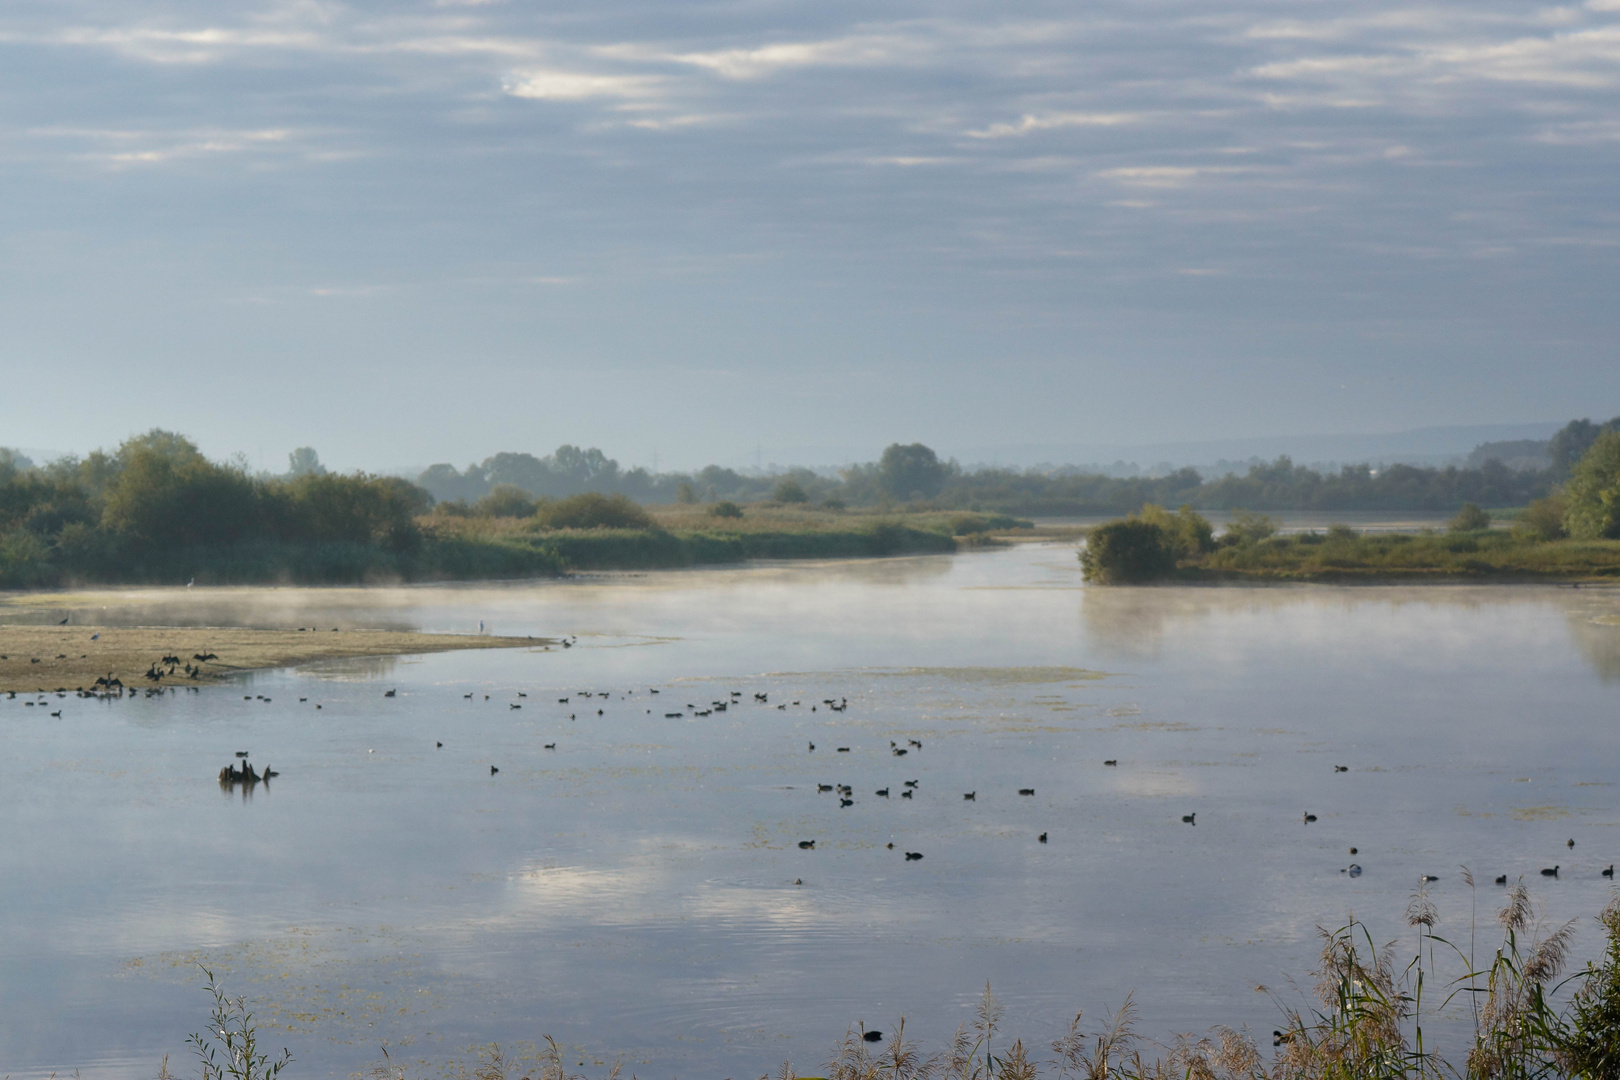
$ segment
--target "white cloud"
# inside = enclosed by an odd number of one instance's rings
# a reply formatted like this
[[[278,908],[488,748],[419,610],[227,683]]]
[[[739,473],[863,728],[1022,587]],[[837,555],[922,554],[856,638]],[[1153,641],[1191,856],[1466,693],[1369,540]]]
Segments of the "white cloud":
[[[1026,135],[1038,131],[1081,126],[1109,127],[1140,122],[1141,117],[1134,113],[1095,113],[1064,112],[1041,114],[1025,114],[1015,123],[994,123],[983,129],[966,131],[967,136],[982,139],[992,139]]]
[[[562,70],[535,69],[511,74],[503,83],[503,92],[515,97],[556,101],[582,101],[595,98],[644,99],[660,96],[662,80],[656,76],[638,75],[612,75]]]

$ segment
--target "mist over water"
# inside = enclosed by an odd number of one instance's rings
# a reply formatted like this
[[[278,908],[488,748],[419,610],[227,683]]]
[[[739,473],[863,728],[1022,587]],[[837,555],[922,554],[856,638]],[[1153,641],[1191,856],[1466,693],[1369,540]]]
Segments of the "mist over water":
[[[316,664],[168,697],[102,702],[1,700],[0,802],[12,837],[0,850],[0,1046],[10,1075],[148,1076],[205,1018],[197,961],[251,1000],[270,1044],[294,1049],[294,1076],[344,1075],[380,1059],[464,1064],[476,1043],[560,1040],[579,1063],[624,1059],[640,1076],[758,1075],[790,1058],[804,1071],[821,1063],[850,1022],[943,1042],[989,980],[1009,1007],[1005,1032],[1042,1046],[1082,1007],[1090,1021],[1134,990],[1145,1033],[1160,1037],[1226,1022],[1269,1033],[1280,1015],[1260,984],[1295,1002],[1288,977],[1308,986],[1318,928],[1357,915],[1405,961],[1412,941],[1401,915],[1422,874],[1434,874],[1441,933],[1465,939],[1472,899],[1459,874],[1526,876],[1549,921],[1596,915],[1610,893],[1598,871],[1620,857],[1611,747],[1620,687],[1620,596],[1609,590],[1526,587],[1083,588],[1071,546],[1027,545],[959,556],[589,577],[557,582],[394,589],[123,590],[55,597],[6,621],[71,611],[76,623],[376,627],[579,637],[573,649],[490,651]],[[214,773],[240,749],[284,774],[248,796],[220,791]],[[1481,884],[1479,951],[1489,953],[1498,892]],[[1576,959],[1595,953],[1601,936],[1584,921]],[[849,784],[849,807],[817,784]],[[1455,1046],[1457,1024],[1425,1030]]]

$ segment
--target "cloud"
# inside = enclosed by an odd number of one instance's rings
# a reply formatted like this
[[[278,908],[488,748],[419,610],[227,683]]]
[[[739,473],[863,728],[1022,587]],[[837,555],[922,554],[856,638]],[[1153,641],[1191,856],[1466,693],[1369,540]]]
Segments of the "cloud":
[[[503,92],[514,97],[553,101],[582,101],[598,98],[645,100],[661,96],[663,79],[645,75],[612,75],[562,70],[534,69],[511,74],[503,83]]]
[[[990,124],[987,128],[965,132],[968,136],[980,139],[991,139],[1021,136],[1040,131],[1071,127],[1109,127],[1140,122],[1141,116],[1133,113],[1068,113],[1031,114],[1025,113],[1018,122]]]

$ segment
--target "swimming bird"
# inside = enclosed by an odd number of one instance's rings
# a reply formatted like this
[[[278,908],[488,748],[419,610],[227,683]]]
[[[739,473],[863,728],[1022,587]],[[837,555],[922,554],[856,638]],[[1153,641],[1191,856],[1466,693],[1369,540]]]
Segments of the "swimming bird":
[[[238,751],[233,753],[236,755],[234,756],[240,759],[244,759],[248,757],[250,753],[249,751]]]
[[[923,745],[920,740],[912,739],[908,739],[908,742],[911,746],[920,750]]]
[[[1196,814],[1195,812],[1181,817],[1182,822],[1196,826]]]
[[[385,692],[384,697],[387,698],[391,698],[396,696],[396,690],[392,689]]]
[[[901,793],[901,797],[905,799],[913,799],[913,791],[909,790],[905,790]]]
[[[884,846],[889,850],[893,850],[895,846],[894,842],[889,842]]]
[[[1424,882],[1431,882],[1440,880],[1437,876],[1425,874],[1420,876],[1420,880]]]
[[[1038,835],[1038,842],[1044,844],[1048,843],[1048,834],[1044,832]]]
[[[1570,838],[1567,842],[1567,847],[1572,850],[1575,845],[1575,842],[1573,838]]]
[[[1614,875],[1614,865],[1612,864],[1600,873],[1602,877],[1613,879]]]
[[[490,768],[490,775],[496,775],[499,771],[498,767],[491,765]]]
[[[281,775],[279,772],[267,766],[267,767],[262,774],[262,779],[267,782],[274,777]]]
[[[853,800],[849,798],[840,798],[840,804],[841,808],[846,808],[853,805]]]
[[[895,747],[891,750],[891,754],[897,757],[904,756],[908,753],[908,749]]]
[[[907,780],[903,782],[904,786],[911,788],[915,788],[919,785],[917,780]]]
[[[436,748],[442,748],[444,744],[440,741],[436,741]]]
[[[962,794],[963,799],[969,801],[976,801],[976,791]]]
[[[836,752],[845,753],[850,752],[850,747],[845,746],[836,748]]]
[[[56,718],[60,718],[62,714],[60,710],[50,712],[50,716]]]
[[[815,745],[812,741],[808,743],[809,752],[814,752],[815,748]]]
[[[1335,773],[1345,773],[1349,771],[1347,766],[1339,765],[1335,765],[1334,768]]]
[[[910,861],[921,860],[923,857],[922,853],[918,852],[906,852],[905,857],[906,861]]]
[[[1118,763],[1117,759],[1104,760],[1103,765],[1111,767],[1117,767]]]
[[[816,840],[798,841],[798,847],[803,850],[810,850],[815,848],[816,844]]]
[[[1556,865],[1551,869],[1543,868],[1540,872],[1541,876],[1558,878],[1559,866]]]
[[[833,785],[819,784],[817,786],[819,792],[833,791]]]
[[[1019,789],[1018,794],[1021,796],[1033,796],[1035,793],[1035,789],[1031,788]]]
[[[1317,816],[1306,811],[1303,816],[1304,823],[1307,824],[1315,822],[1317,820]]]
[[[1495,878],[1495,884],[1500,885],[1506,885],[1507,881],[1507,875],[1503,874]]]
[[[1351,877],[1357,877],[1361,875],[1362,869],[1358,864],[1351,864],[1346,871]]]
[[[889,788],[885,787],[885,788],[876,790],[875,795],[886,798],[888,798],[890,794]]]
[[[1354,855],[1358,854],[1358,848],[1353,846],[1348,849],[1349,854]]]
[[[877,1042],[881,1041],[883,1037],[883,1032],[874,1030],[863,1033],[863,1038],[869,1042]],[[908,852],[907,859],[911,858],[911,854]],[[917,857],[920,858],[919,854]]]
[[[549,750],[556,750],[556,744],[554,741],[553,743],[543,744],[543,748]]]
[[[67,625],[69,620],[69,619],[65,617],[57,625]]]

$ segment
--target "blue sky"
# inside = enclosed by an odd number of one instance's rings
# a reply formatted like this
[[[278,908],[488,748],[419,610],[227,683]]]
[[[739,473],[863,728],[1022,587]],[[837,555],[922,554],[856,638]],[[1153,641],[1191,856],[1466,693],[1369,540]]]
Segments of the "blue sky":
[[[1616,258],[1620,235],[1620,0],[1576,4],[1231,2],[638,2],[210,3],[13,0],[0,8],[0,363],[9,394],[0,443],[83,451],[157,424],[190,433],[217,457],[241,450],[266,467],[307,442],[336,466],[378,468],[595,444],[629,464],[680,466],[815,450],[873,456],[890,440],[922,440],[941,449],[1030,443],[1133,443],[1550,420],[1620,413]]]

